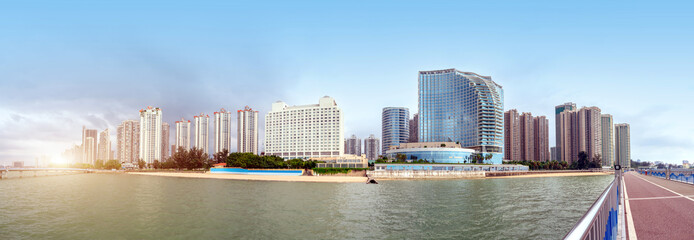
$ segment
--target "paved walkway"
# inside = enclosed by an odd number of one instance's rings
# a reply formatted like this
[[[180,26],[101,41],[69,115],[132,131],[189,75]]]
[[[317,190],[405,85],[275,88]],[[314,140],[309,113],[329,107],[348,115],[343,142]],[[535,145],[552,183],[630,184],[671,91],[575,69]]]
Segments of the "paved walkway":
[[[626,188],[625,197],[627,232],[628,239],[694,239],[694,185],[672,181],[654,177],[641,175],[634,172],[630,172],[624,175],[624,184]]]

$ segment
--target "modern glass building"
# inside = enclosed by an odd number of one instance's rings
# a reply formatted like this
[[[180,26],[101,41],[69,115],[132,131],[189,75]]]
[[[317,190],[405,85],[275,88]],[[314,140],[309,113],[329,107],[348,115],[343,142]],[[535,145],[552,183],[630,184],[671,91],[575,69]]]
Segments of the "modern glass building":
[[[502,86],[492,81],[491,77],[469,72],[464,72],[454,69],[445,69],[447,70],[419,71],[419,142],[459,142],[462,147],[470,148],[483,153],[490,153],[494,156],[492,161],[500,163],[503,156],[504,135],[503,130],[503,91]]]
[[[382,117],[382,153],[386,153],[387,150],[392,146],[397,146],[401,143],[406,143],[409,139],[409,109],[402,107],[387,107],[383,108]]]
[[[404,154],[408,160],[426,160],[433,163],[470,163],[472,154],[476,151],[471,149],[459,148],[408,148],[404,149],[395,149],[387,151],[386,156],[390,159],[396,159],[398,154]]]

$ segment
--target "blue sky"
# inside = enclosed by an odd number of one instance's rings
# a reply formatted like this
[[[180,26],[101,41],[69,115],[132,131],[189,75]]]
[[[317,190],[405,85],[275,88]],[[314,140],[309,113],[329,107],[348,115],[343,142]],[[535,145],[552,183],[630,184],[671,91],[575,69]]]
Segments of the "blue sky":
[[[554,145],[554,106],[569,101],[581,106],[597,106],[614,117],[615,123],[631,123],[633,159],[679,163],[683,160],[694,160],[694,113],[688,110],[693,101],[694,7],[690,2],[588,1],[418,1],[354,1],[332,2],[308,1],[189,1],[2,1],[0,9],[0,164],[18,160],[32,160],[41,154],[54,155],[80,141],[81,127],[114,130],[122,120],[138,118],[138,110],[149,105],[162,107],[165,121],[171,123],[182,117],[189,119],[201,112],[209,114],[221,108],[236,110],[248,105],[266,115],[273,101],[282,100],[291,105],[315,104],[324,94],[334,97],[345,113],[345,135],[355,134],[362,138],[374,133],[380,137],[380,113],[384,106],[403,106],[417,112],[417,71],[454,68],[490,76],[505,89],[505,108],[547,116],[550,121],[550,145]]]

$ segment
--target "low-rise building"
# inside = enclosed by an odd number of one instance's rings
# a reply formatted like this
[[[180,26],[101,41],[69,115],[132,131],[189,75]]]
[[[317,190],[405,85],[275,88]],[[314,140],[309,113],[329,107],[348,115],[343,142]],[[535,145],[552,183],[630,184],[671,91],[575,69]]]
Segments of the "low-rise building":
[[[399,155],[404,155],[406,161],[410,161],[425,160],[432,163],[471,163],[471,157],[475,152],[475,150],[467,148],[462,148],[460,144],[453,142],[419,142],[417,143],[404,143],[392,148],[386,152],[386,157],[389,159],[397,159]]]
[[[318,163],[316,167],[323,168],[368,168],[368,160],[365,155],[358,155],[346,154],[341,156],[327,157],[316,157],[309,159],[312,160],[320,161],[323,163]]]

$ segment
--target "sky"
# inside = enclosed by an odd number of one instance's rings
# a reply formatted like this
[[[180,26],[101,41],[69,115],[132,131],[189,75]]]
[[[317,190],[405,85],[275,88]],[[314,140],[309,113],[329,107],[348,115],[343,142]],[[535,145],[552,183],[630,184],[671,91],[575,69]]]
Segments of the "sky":
[[[29,165],[39,155],[55,156],[81,141],[81,126],[100,130],[110,128],[115,151],[115,130],[122,120],[139,119],[138,110],[151,106],[162,108],[163,120],[172,125],[171,144],[175,130],[173,122],[183,117],[188,120],[201,113],[210,115],[222,108],[232,111],[247,105],[259,111],[262,147],[263,119],[274,101],[282,100],[290,105],[317,104],[319,97],[332,96],[344,113],[345,134],[365,138],[372,134],[380,138],[382,107],[409,107],[411,113],[417,112],[417,71],[454,68],[489,76],[504,88],[505,108],[547,116],[550,122],[550,146],[554,145],[554,106],[572,101],[579,106],[599,106],[603,112],[614,115],[614,123],[629,123],[631,127],[631,153],[634,160],[680,163],[684,160],[694,160],[694,111],[689,111],[694,93],[694,2],[642,1],[127,1],[3,1],[0,9],[0,165],[23,160]]]

